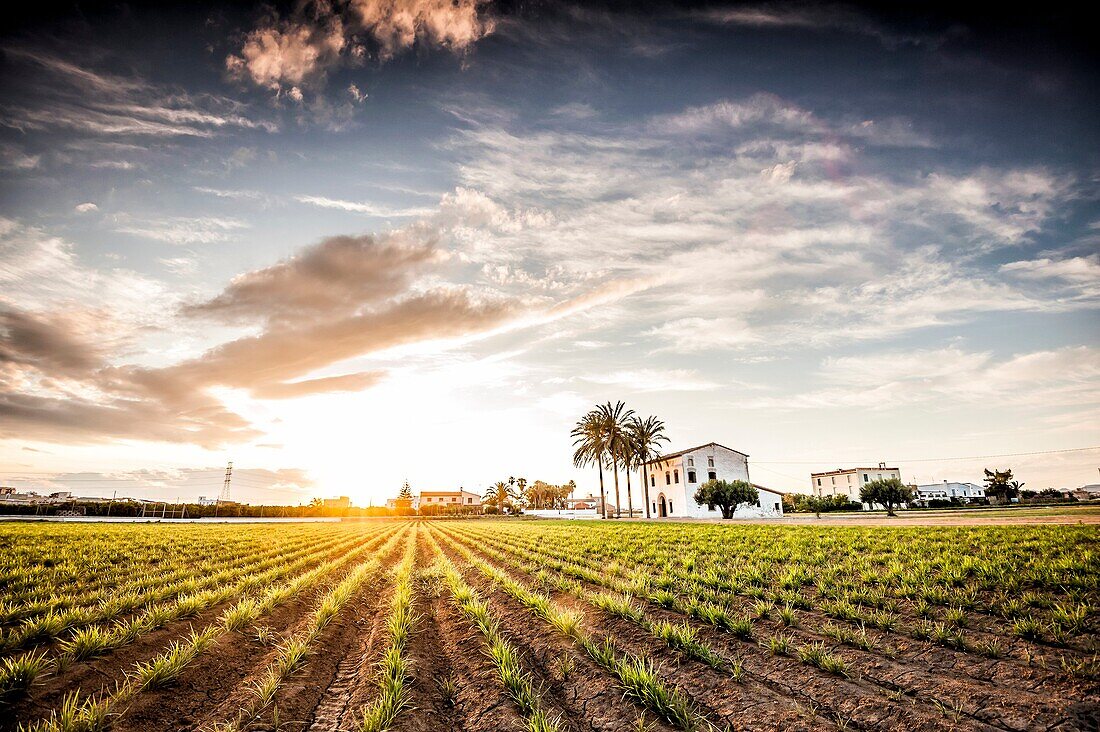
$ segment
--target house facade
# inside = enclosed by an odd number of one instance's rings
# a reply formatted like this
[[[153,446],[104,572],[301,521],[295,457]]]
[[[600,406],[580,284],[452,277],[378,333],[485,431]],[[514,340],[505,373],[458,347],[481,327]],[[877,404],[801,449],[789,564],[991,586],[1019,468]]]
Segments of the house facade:
[[[416,505],[419,511],[429,510],[441,512],[472,513],[480,513],[482,509],[482,500],[480,495],[460,489],[456,491],[421,491]]]
[[[865,485],[876,480],[889,479],[901,479],[900,469],[889,467],[884,463],[880,463],[877,468],[860,468],[840,469],[818,473],[811,473],[811,482],[812,494],[820,498],[826,498],[836,496],[843,496],[853,502],[860,502],[860,489]]]
[[[971,483],[951,482],[945,481],[941,483],[916,486],[917,500],[923,503],[932,500],[956,500],[963,503],[969,503],[986,498],[984,487]]]
[[[716,507],[712,512],[705,504],[698,505],[693,496],[700,486],[710,480],[750,481],[746,454],[712,442],[704,445],[667,454],[646,463],[644,473],[648,486],[651,516],[655,518],[722,518],[721,510]],[[782,496],[780,492],[756,486],[760,499],[754,506],[744,505],[738,507],[734,517],[783,516]]]

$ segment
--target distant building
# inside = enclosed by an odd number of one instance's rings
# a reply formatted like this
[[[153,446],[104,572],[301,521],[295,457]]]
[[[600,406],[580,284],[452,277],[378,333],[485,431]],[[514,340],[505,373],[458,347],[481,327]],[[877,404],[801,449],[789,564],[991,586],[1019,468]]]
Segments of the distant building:
[[[217,504],[218,500],[214,498],[203,496],[199,496],[197,502],[200,506],[212,506]]]
[[[351,504],[350,497],[346,496],[339,496],[341,497],[327,498],[323,498],[323,508],[330,508],[341,509],[350,508]]]
[[[595,510],[598,514],[602,514],[602,508],[603,504],[599,496],[590,492],[585,498],[570,498],[566,500],[566,504],[569,509],[576,510]],[[616,507],[612,504],[608,502],[607,507],[608,514],[614,513]]]
[[[385,506],[392,510],[396,510],[398,503],[401,499],[397,497],[393,498],[387,499]],[[415,495],[411,499],[410,508],[415,511],[419,509],[420,501],[420,497]]]
[[[916,486],[916,499],[923,504],[931,500],[952,500],[963,503],[970,503],[987,498],[984,487],[972,483],[950,482],[945,480],[941,483]]]
[[[1080,501],[1100,500],[1100,484],[1089,484],[1074,490],[1062,491],[1066,495],[1075,498]]]
[[[713,511],[695,502],[694,495],[698,488],[709,480],[742,481],[749,482],[748,455],[713,442],[699,446],[666,454],[645,464],[645,472],[648,476],[651,515],[656,518],[680,517],[695,518],[721,518],[721,511],[717,508]],[[783,516],[782,492],[756,486],[760,497],[756,506],[741,506],[735,515],[752,516]],[[644,498],[640,505],[644,515]]]
[[[887,467],[885,463],[879,463],[878,468],[858,468],[840,469],[817,473],[811,473],[811,482],[812,494],[820,498],[825,497],[842,496],[853,502],[860,502],[860,489],[866,484],[876,480],[889,479],[901,479],[900,469]]]
[[[31,491],[19,493],[16,488],[4,487],[0,489],[0,504],[15,505],[28,505],[43,502],[47,500],[35,492]]]
[[[422,511],[429,508],[441,512],[465,512],[480,513],[482,509],[482,500],[480,495],[461,489],[457,491],[421,491],[416,506],[418,510]]]

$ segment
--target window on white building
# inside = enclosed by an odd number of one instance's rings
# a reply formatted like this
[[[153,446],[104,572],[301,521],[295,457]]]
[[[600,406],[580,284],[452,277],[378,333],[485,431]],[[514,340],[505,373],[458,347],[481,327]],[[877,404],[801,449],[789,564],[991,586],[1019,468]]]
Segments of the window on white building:
[[[651,483],[651,487],[655,487],[655,475],[651,475],[650,477]]]
[[[687,472],[687,482],[692,484],[696,483],[696,475],[695,471],[691,470]]]
[[[714,458],[712,457],[708,457],[708,467],[714,467]]]
[[[671,485],[671,480],[670,473],[666,471],[666,485]]]
[[[677,485],[679,482],[679,474],[678,469],[673,471],[674,477],[674,481]]]
[[[694,467],[694,458],[690,456],[687,459],[687,465],[690,467]]]
[[[711,480],[716,480],[716,472],[714,471],[709,471],[708,474],[708,479]]]

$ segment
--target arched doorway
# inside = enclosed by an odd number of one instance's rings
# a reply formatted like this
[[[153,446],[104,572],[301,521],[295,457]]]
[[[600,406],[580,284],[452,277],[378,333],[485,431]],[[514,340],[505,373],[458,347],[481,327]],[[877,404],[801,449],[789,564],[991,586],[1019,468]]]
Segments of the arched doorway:
[[[667,504],[665,496],[662,492],[658,498],[658,517],[667,517]]]

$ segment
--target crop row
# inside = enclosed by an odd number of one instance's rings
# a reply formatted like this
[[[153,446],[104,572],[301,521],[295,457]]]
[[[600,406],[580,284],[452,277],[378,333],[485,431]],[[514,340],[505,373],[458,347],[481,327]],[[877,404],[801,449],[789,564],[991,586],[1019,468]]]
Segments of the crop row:
[[[490,556],[520,572],[531,573],[540,585],[571,594],[586,604],[643,630],[678,654],[694,659],[740,681],[748,664],[740,654],[758,645],[776,657],[789,657],[827,673],[844,677],[853,676],[880,688],[882,695],[923,703],[930,713],[944,710],[956,717],[970,716],[991,718],[995,715],[971,697],[971,692],[992,682],[988,664],[968,666],[957,659],[939,659],[922,652],[911,661],[885,642],[886,634],[875,635],[862,626],[847,628],[827,620],[820,625],[820,616],[799,613],[789,607],[758,601],[746,612],[736,613],[722,594],[694,589],[681,595],[669,591],[665,576],[655,576],[639,565],[602,563],[567,550],[556,550],[545,540],[523,542],[513,533],[463,525],[462,529],[447,528],[457,539],[475,544],[478,552]],[[743,643],[742,650],[732,656],[698,636],[696,629],[684,621],[663,617],[670,611],[689,617]],[[1044,708],[1046,698],[1015,690],[1000,705],[1026,713]],[[973,676],[945,685],[922,673],[912,674],[907,663],[939,669],[948,680],[968,671]],[[1013,670],[1011,663],[999,672],[1001,679],[995,685],[1008,689],[1018,685],[1022,669]],[[1058,674],[1028,667],[1026,675],[1058,682]],[[808,694],[813,705],[827,709],[833,704],[831,697]],[[850,661],[836,651],[835,646],[845,646],[859,665],[854,669]],[[1066,665],[1064,661],[1061,671],[1078,672],[1089,664]],[[766,622],[772,629],[761,634],[757,624]],[[768,670],[756,678],[768,686]],[[837,711],[837,719],[849,719],[848,713]],[[586,584],[603,591],[586,590]]]
[[[257,595],[242,596],[202,629],[174,642],[164,651],[151,660],[135,664],[124,681],[112,690],[80,698],[78,691],[70,695],[60,709],[54,710],[49,719],[42,720],[26,728],[35,732],[77,732],[107,729],[110,722],[125,714],[126,706],[142,692],[172,683],[198,656],[211,648],[224,634],[242,631],[273,610],[305,591],[327,583],[342,568],[371,552],[384,552],[401,536],[395,527],[389,527],[378,535],[333,559],[324,562],[282,583],[269,586]]]
[[[353,544],[358,538],[344,535],[320,543],[304,541],[281,549],[258,552],[239,566],[219,572],[203,575],[200,568],[172,582],[152,587],[141,593],[121,592],[106,598],[100,605],[59,611],[54,610],[26,620],[0,637],[0,650],[8,653],[51,641],[70,629],[76,631],[66,644],[76,643],[74,650],[81,654],[81,647],[109,632],[104,626],[126,615],[147,609],[145,613],[109,630],[119,638],[129,635],[121,625],[140,629],[152,622],[154,628],[169,620],[195,613],[217,601],[218,596],[238,583],[249,585],[255,576],[321,550],[344,547]],[[87,650],[97,648],[93,641]]]
[[[258,547],[280,547],[310,540],[323,540],[347,531],[337,527],[293,527],[274,536],[258,527],[180,526],[167,533],[157,526],[145,525],[97,526],[95,541],[89,541],[85,526],[54,525],[48,533],[33,525],[6,525],[0,528],[0,581],[6,603],[12,606],[48,602],[51,598],[82,597],[89,594],[118,592],[121,587],[140,582],[189,568],[201,567],[210,562],[220,563],[223,558],[249,554]]]

